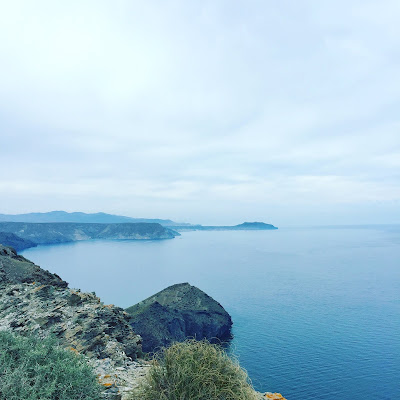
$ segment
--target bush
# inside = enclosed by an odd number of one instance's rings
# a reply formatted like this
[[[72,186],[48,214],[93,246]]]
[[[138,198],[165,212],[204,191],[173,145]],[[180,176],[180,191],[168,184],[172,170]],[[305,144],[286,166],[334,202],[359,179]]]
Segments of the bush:
[[[182,343],[176,343],[162,350],[160,354],[154,360],[146,376],[132,396],[132,400],[236,400],[252,400],[257,398],[246,373],[239,365],[236,360],[231,359],[222,348],[205,341],[188,340]]]
[[[0,331],[0,400],[100,400],[100,387],[92,370],[87,364],[83,357],[72,352],[61,348],[54,339],[41,339],[30,337],[17,336],[9,332]]]

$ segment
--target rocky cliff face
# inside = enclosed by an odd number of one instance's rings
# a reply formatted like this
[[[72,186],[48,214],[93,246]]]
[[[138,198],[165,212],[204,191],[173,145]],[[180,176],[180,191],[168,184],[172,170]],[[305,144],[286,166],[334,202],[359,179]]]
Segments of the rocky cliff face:
[[[186,283],[171,286],[126,310],[132,317],[131,324],[135,331],[139,333],[144,339],[143,350],[147,352],[151,352],[162,346],[166,346],[175,341],[182,341],[189,337],[199,339],[207,338],[212,341],[216,339],[225,340],[229,338],[232,324],[231,317],[219,303],[199,289]]]
[[[34,333],[40,336],[45,336],[51,334],[59,338],[61,343],[91,357],[99,358],[116,357],[130,357],[135,360],[141,352],[141,339],[133,330],[130,325],[130,316],[122,309],[113,305],[104,305],[95,294],[82,292],[68,288],[66,282],[56,275],[42,269],[23,257],[16,254],[14,250],[0,245],[0,328],[13,330],[23,334]]]
[[[43,337],[50,335],[56,336],[61,344],[73,351],[87,356],[90,361],[98,372],[100,380],[108,390],[105,394],[111,398],[120,399],[118,387],[131,386],[136,377],[142,373],[136,360],[141,353],[141,337],[135,333],[130,324],[130,316],[122,309],[113,305],[104,305],[94,293],[85,293],[68,288],[67,283],[56,275],[42,269],[23,257],[16,254],[15,250],[4,246],[0,246],[0,330],[7,329],[23,335],[32,334]]]

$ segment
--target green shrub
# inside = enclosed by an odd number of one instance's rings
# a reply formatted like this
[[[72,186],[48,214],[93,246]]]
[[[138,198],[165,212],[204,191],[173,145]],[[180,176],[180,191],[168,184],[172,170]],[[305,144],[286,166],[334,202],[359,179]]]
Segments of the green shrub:
[[[83,357],[72,352],[61,348],[54,339],[40,339],[32,337],[17,336],[9,332],[0,331],[0,400],[100,400],[100,387],[92,370],[87,364]]]
[[[188,340],[182,343],[176,343],[165,349],[155,358],[146,376],[132,396],[132,400],[252,400],[257,398],[249,380],[247,374],[239,365],[236,360],[231,359],[222,348],[205,341]]]

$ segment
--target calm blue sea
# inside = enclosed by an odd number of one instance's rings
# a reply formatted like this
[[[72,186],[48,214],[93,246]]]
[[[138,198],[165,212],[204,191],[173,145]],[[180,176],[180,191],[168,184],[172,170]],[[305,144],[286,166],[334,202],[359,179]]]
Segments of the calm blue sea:
[[[188,282],[200,288],[220,302],[233,317],[234,326],[232,347],[247,370],[256,388],[261,391],[279,391],[290,400],[323,399],[344,399],[365,400],[374,395],[381,400],[400,400],[400,226],[375,227],[280,229],[276,231],[231,231],[187,232],[172,240],[158,241],[92,241],[52,246],[43,246],[25,251],[23,255],[52,272],[57,273],[73,287],[96,292],[104,302],[126,307],[134,304],[174,283]]]

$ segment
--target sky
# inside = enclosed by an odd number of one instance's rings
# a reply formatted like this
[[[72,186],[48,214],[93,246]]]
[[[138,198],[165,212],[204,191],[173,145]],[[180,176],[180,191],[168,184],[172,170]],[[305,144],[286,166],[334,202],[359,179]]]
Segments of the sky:
[[[278,0],[204,0],[200,1],[174,0],[120,0],[18,1],[0,0],[0,157],[2,168],[0,183],[0,213],[42,212],[56,210],[110,213],[135,217],[162,218],[205,224],[232,224],[247,221],[264,221],[279,226],[345,224],[400,223],[400,2],[396,0]]]

